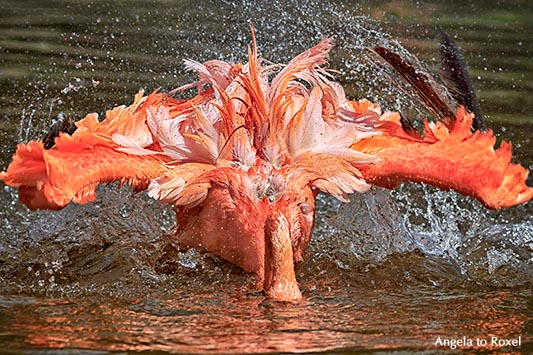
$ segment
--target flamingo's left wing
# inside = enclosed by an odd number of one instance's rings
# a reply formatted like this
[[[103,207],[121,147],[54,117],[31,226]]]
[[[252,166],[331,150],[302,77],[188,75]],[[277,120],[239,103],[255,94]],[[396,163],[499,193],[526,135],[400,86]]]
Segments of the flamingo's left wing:
[[[379,162],[358,167],[366,181],[383,187],[392,188],[405,181],[422,182],[447,190],[452,189],[480,200],[487,208],[498,209],[508,207],[526,202],[533,197],[533,188],[525,184],[529,171],[520,165],[511,163],[512,145],[503,141],[498,149],[494,149],[496,139],[491,131],[483,132],[477,131],[472,134],[471,127],[473,115],[460,108],[455,119],[433,124],[425,123],[425,136],[420,136],[413,131],[406,131],[401,127],[399,114],[390,114],[382,115],[381,134],[355,142],[351,148],[364,153],[374,155],[380,158]]]

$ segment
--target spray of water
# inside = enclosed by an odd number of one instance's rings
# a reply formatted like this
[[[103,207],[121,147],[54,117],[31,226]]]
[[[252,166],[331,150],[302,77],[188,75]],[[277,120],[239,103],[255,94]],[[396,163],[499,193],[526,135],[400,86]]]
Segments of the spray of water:
[[[15,137],[21,142],[38,137],[56,120],[72,116],[80,118],[83,114],[123,103],[140,87],[150,90],[161,86],[167,91],[191,79],[182,69],[181,59],[188,58],[201,61],[214,58],[232,61],[243,61],[249,41],[248,24],[254,23],[261,56],[274,62],[284,62],[327,36],[335,36],[336,47],[332,53],[332,65],[350,96],[356,98],[366,97],[379,102],[387,109],[401,110],[416,120],[428,114],[392,82],[388,75],[377,68],[367,48],[379,44],[407,56],[407,51],[382,28],[387,22],[378,22],[367,15],[369,9],[361,5],[334,4],[317,1],[223,1],[217,7],[207,2],[196,4],[196,11],[186,11],[179,6],[154,9],[131,9],[128,15],[114,6],[89,13],[78,25],[80,30],[64,33],[60,49],[65,61],[37,65],[38,78],[29,85],[34,88],[19,102]],[[128,189],[100,188],[98,202],[87,206],[70,205],[61,212],[28,212],[16,202],[16,191],[4,186],[0,193],[5,208],[0,210],[0,266],[2,282],[13,289],[27,288],[36,292],[72,289],[94,290],[114,282],[117,291],[124,282],[134,283],[137,288],[186,283],[191,276],[198,278],[202,270],[210,281],[228,278],[238,274],[230,266],[194,250],[183,252],[177,250],[167,238],[174,228],[173,212],[168,207],[159,205],[142,195],[132,196]],[[481,284],[512,286],[533,283],[533,230],[531,216],[525,209],[515,221],[506,221],[505,215],[489,214],[475,202],[454,193],[442,192],[426,187],[405,186],[392,193],[377,188],[364,195],[354,195],[348,205],[324,197],[320,197],[313,240],[306,264],[319,265],[324,259],[347,274],[381,265],[399,256],[436,260],[455,269],[462,278]],[[7,140],[1,151],[7,156],[13,150],[14,142]],[[438,264],[428,263],[429,273],[441,273]],[[145,35],[138,39],[133,33],[141,29]]]

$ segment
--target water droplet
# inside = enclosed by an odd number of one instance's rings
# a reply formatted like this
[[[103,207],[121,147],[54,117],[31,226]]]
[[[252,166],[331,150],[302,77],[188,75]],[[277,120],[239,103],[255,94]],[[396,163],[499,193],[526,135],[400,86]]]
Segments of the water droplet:
[[[178,259],[178,263],[183,266],[192,269],[196,269],[198,264],[198,256],[196,250],[192,248],[190,249],[184,253],[179,253]]]
[[[508,249],[502,250],[504,251],[500,251],[493,249],[489,249],[486,254],[487,258],[488,266],[488,273],[492,274],[499,268],[507,264],[511,259],[513,255],[512,251]]]

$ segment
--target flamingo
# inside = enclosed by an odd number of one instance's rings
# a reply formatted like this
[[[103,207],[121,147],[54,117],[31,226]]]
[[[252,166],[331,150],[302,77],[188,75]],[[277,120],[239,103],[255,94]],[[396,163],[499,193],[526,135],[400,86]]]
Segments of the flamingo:
[[[216,60],[200,63],[190,60],[185,61],[186,68],[198,72],[198,80],[166,94],[157,90],[147,95],[139,91],[130,106],[119,106],[108,111],[102,121],[94,112],[74,124],[76,129],[69,133],[60,132],[48,148],[41,140],[18,145],[12,162],[0,178],[8,185],[19,188],[19,200],[31,209],[60,209],[72,202],[82,204],[95,200],[97,185],[116,181],[131,185],[137,191],[146,190],[150,197],[172,205],[177,217],[176,241],[183,248],[200,248],[211,252],[249,272],[258,274],[258,285],[270,299],[285,302],[298,302],[302,297],[293,266],[301,260],[309,243],[314,221],[315,200],[319,192],[330,194],[342,201],[348,201],[348,194],[365,192],[373,185],[392,189],[405,181],[425,183],[474,197],[490,209],[500,209],[527,202],[533,195],[533,189],[525,184],[529,172],[518,164],[511,163],[512,146],[504,141],[498,149],[494,148],[496,139],[491,131],[471,131],[474,116],[463,107],[436,123],[424,122],[424,135],[404,127],[400,113],[381,110],[380,106],[367,100],[349,100],[326,66],[333,38],[327,38],[282,66],[269,64],[258,57],[255,39],[252,30],[252,46],[248,48],[248,63],[228,63]],[[197,89],[198,95],[188,100],[174,98],[173,93],[189,88]]]

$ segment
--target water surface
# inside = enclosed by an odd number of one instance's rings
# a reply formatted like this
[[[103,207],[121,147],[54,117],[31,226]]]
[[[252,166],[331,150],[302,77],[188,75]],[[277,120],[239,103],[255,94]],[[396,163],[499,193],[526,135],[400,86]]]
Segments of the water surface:
[[[466,341],[461,351],[533,352],[533,223],[531,203],[501,212],[488,211],[471,199],[425,187],[404,186],[392,193],[377,188],[345,205],[321,195],[312,245],[296,272],[306,301],[295,306],[269,302],[253,286],[254,278],[215,257],[194,251],[181,253],[170,244],[174,221],[171,211],[142,195],[114,185],[99,188],[99,200],[87,206],[70,205],[60,212],[30,212],[18,203],[15,189],[0,186],[0,354],[32,354],[317,353],[405,353],[436,354],[450,351],[450,341]],[[256,27],[260,55],[274,62],[284,62],[327,36],[336,35],[331,67],[339,70],[338,77],[351,97],[367,97],[418,120],[429,114],[378,71],[364,48],[381,43],[414,53],[423,62],[422,69],[439,73],[438,30],[448,31],[462,49],[488,122],[499,138],[513,140],[517,160],[532,170],[533,46],[532,6],[526,1],[501,2],[455,1],[439,4],[431,2],[363,2],[357,5],[342,1],[275,1],[268,4],[251,1],[222,1],[215,5],[207,1],[1,1],[0,21],[0,169],[6,168],[18,142],[41,137],[53,122],[64,117],[82,118],[88,112],[102,113],[113,106],[130,103],[136,90],[172,89],[194,78],[182,68],[182,58],[244,61],[250,39],[249,22]],[[509,341],[520,338],[521,345],[490,345],[492,337]]]

